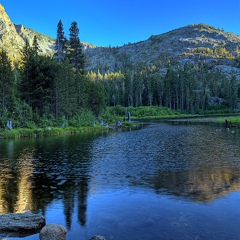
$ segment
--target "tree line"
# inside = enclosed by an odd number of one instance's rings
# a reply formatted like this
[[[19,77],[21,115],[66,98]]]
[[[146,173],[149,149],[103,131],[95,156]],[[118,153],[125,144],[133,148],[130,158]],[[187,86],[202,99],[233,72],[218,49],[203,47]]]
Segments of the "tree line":
[[[91,79],[101,83],[106,91],[106,102],[107,106],[114,106],[119,105],[127,107],[154,106],[163,106],[171,109],[183,111],[190,113],[203,113],[208,110],[215,110],[228,109],[233,112],[236,109],[240,95],[240,85],[235,73],[233,72],[228,76],[219,70],[213,70],[213,65],[203,62],[196,64],[185,64],[182,66],[168,63],[164,73],[160,73],[160,66],[154,65],[149,66],[141,65],[126,68],[122,71],[111,73],[108,72],[104,74],[92,72],[87,73]]]

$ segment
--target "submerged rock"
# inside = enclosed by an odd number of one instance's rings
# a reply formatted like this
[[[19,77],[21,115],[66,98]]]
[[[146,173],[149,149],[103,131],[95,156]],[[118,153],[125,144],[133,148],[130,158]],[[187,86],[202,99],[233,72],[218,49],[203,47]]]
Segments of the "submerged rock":
[[[66,235],[67,231],[66,228],[60,225],[54,224],[49,224],[45,226],[44,226],[40,232],[39,238],[41,239],[39,240],[66,240]]]
[[[44,225],[45,227],[45,218],[40,214],[34,214],[30,212],[27,212],[23,213],[16,213],[6,214],[0,215],[0,231],[5,231],[12,232],[19,231],[17,232],[23,231],[27,231],[38,232]]]
[[[102,236],[98,235],[93,236],[90,240],[106,240],[106,238]]]

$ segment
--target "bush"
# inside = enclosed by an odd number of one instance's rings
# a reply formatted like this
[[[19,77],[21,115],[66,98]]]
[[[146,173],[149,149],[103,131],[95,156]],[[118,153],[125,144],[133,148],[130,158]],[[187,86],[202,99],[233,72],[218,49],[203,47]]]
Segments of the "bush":
[[[89,126],[93,126],[96,120],[96,119],[92,111],[83,109],[76,113],[69,121],[69,125],[74,127]]]
[[[109,123],[114,122],[118,119],[118,115],[117,117],[115,114],[113,114],[114,111],[115,110],[109,107],[107,108],[106,109],[102,115],[102,119],[105,123]],[[101,122],[101,119],[99,119],[99,122]]]

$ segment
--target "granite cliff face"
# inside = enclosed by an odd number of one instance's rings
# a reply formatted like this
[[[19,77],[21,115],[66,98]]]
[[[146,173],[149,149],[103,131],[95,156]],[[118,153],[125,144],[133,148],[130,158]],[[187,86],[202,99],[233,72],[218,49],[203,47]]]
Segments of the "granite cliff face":
[[[54,39],[43,34],[37,32],[20,24],[21,25],[17,25],[12,22],[10,18],[6,12],[4,7],[0,3],[0,48],[4,48],[7,51],[10,58],[15,59],[19,58],[19,53],[23,46],[24,46],[26,38],[28,40],[30,44],[32,43],[35,35],[37,36],[38,41],[42,54],[46,54],[53,55],[55,47],[55,41]],[[95,48],[94,44],[84,43],[83,44],[84,49],[91,48]]]
[[[22,25],[16,25],[12,22],[10,18],[6,12],[4,7],[0,4],[0,47],[5,49],[8,53],[11,59],[17,59],[19,56],[20,49],[24,46],[25,42],[25,38],[26,39],[31,43],[33,42],[33,39],[35,35],[37,36],[39,43],[39,45],[41,49],[44,54],[52,54],[54,49],[54,39],[51,38],[42,34],[35,32],[35,31],[25,27]]]
[[[159,65],[162,73],[166,73],[166,65],[170,60],[172,64],[183,66],[186,63],[198,64],[200,60],[207,62],[211,65],[213,70],[219,69],[227,74],[235,73],[240,81],[239,57],[240,51],[240,36],[233,33],[228,33],[205,24],[193,24],[163,34],[151,36],[149,39],[137,43],[129,44],[119,47],[96,47],[95,45],[83,42],[83,44],[86,60],[86,69],[95,71],[99,70],[103,73],[110,71],[111,72],[122,69],[129,66],[135,66],[139,64],[144,65]],[[54,52],[54,39],[21,25],[14,25],[3,7],[0,3],[0,47],[4,48],[12,59],[18,59],[20,51],[24,44],[24,40],[28,39],[31,44],[35,35],[37,36],[42,53],[52,55]]]

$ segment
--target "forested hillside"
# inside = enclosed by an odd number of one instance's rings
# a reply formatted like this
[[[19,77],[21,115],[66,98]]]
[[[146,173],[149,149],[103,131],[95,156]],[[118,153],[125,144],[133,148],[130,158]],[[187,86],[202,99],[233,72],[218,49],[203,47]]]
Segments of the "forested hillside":
[[[21,58],[13,64],[4,48],[0,51],[0,113],[1,111],[0,119],[1,127],[5,127],[7,122],[12,122],[8,126],[11,130],[13,122],[15,127],[24,127],[33,128],[37,126],[43,127],[57,125],[57,126],[66,125],[78,126],[87,125],[92,125],[98,116],[100,116],[105,106],[104,95],[104,88],[100,83],[91,81],[87,76],[83,66],[85,62],[81,43],[79,37],[79,30],[76,22],[72,22],[71,26],[69,39],[65,38],[62,31],[60,21],[58,26],[56,44],[56,50],[54,56],[50,56],[42,53],[38,41],[38,37],[35,35],[31,43],[25,38],[25,43],[20,52]]]
[[[0,21],[0,121],[2,127],[6,126],[6,122],[10,120],[14,122],[15,127],[29,127],[67,124],[75,126],[86,125],[91,125],[103,116],[106,106],[138,107],[143,106],[161,106],[187,113],[196,113],[234,111],[239,109],[240,82],[240,37],[232,33],[228,33],[205,24],[194,24],[159,35],[155,35],[144,41],[117,47],[98,47],[80,41],[78,24],[73,21],[69,30],[69,37],[66,37],[63,24],[60,20],[56,28],[56,40],[36,32],[21,25],[14,25],[6,13],[4,7],[0,5],[1,16]]]

